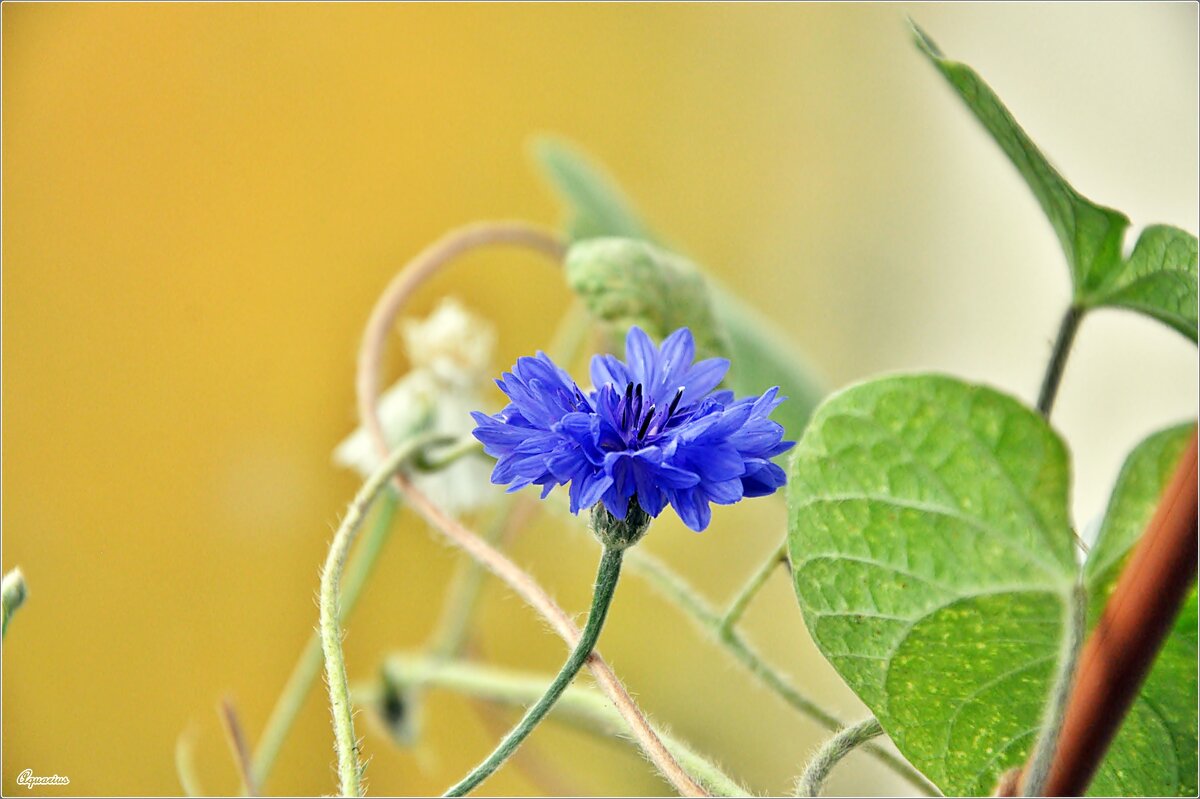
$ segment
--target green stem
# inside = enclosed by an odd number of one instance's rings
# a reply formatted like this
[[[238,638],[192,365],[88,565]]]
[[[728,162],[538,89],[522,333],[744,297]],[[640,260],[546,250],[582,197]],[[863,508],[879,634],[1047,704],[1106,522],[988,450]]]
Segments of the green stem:
[[[752,600],[778,566],[787,561],[786,541],[783,541],[773,552],[738,593],[719,624],[719,631],[722,638],[731,633],[744,614]]]
[[[1066,623],[1064,628],[1058,669],[1050,696],[1048,700],[1041,730],[1023,780],[1022,796],[1041,796],[1051,768],[1061,732],[1065,714],[1074,683],[1079,654],[1086,634],[1087,598],[1084,585],[1080,582],[1074,586],[1070,600],[1066,604]]]
[[[384,691],[402,696],[430,688],[440,688],[454,691],[475,699],[513,707],[528,707],[544,694],[551,680],[551,676],[521,673],[461,660],[448,660],[427,656],[393,656],[386,660],[384,666]],[[547,718],[569,723],[602,737],[629,736],[629,726],[604,695],[595,689],[572,685],[563,694]],[[656,731],[672,755],[709,791],[721,796],[749,796],[749,791],[683,742],[655,726]],[[361,705],[369,704],[381,694],[378,688],[355,692],[356,702]]]
[[[832,769],[848,754],[859,746],[882,734],[882,729],[876,718],[872,717],[842,730],[825,742],[807,766],[797,783],[796,796],[803,797],[819,797],[823,785]]]
[[[1070,350],[1085,312],[1085,308],[1072,304],[1064,315],[1060,325],[1050,360],[1045,373],[1037,404],[1037,410],[1048,419],[1054,404]]]
[[[24,602],[27,596],[27,587],[23,573],[19,567],[5,574],[0,582],[0,604],[2,604],[2,624],[0,624],[0,638],[6,637],[7,627],[11,618],[15,612]]]
[[[620,573],[624,550],[607,548],[603,552],[598,569],[589,616],[579,641],[566,662],[546,691],[488,757],[462,780],[447,791],[445,796],[463,796],[481,783],[506,761],[545,716],[586,662],[597,641],[613,597]]]
[[[392,452],[381,466],[374,471],[357,493],[335,535],[322,571],[319,604],[319,627],[330,699],[341,796],[361,797],[361,765],[358,755],[358,745],[354,730],[348,682],[342,646],[342,636],[339,621],[341,597],[340,583],[348,554],[369,509],[394,475],[432,440],[428,437],[421,437],[405,443]]]
[[[255,783],[260,786],[264,785],[321,669],[322,661],[321,637],[314,631],[306,642],[305,646],[271,712],[253,756],[253,774]],[[344,625],[356,605],[366,583],[373,571],[383,547],[390,535],[398,501],[394,492],[388,491],[380,501],[376,510],[374,523],[351,557],[342,582],[342,595],[338,615],[338,623]]]
[[[631,551],[628,565],[640,573],[677,605],[767,687],[774,692],[795,709],[831,731],[842,729],[845,725],[840,719],[803,694],[772,666],[761,658],[734,628],[721,635],[721,617],[692,587],[660,561],[639,548]],[[905,761],[878,745],[868,744],[866,748],[869,752],[925,795],[939,796],[941,792],[918,771]]]
[[[467,456],[480,456],[484,455],[481,442],[470,435],[466,436],[444,448],[428,453],[424,453],[417,457],[414,463],[416,469],[423,472],[436,472],[451,465],[460,459]]]
[[[192,731],[187,731],[178,737],[175,748],[175,762],[177,773],[185,797],[202,797],[206,795],[204,790],[199,781],[194,764],[193,739]]]

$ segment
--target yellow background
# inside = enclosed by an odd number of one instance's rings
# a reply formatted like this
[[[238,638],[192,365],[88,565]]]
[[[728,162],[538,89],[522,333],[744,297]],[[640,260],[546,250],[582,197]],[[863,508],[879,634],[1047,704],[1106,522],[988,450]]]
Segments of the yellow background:
[[[237,788],[214,708],[222,695],[233,697],[254,740],[315,618],[316,569],[356,480],[330,464],[330,450],[353,425],[352,356],[372,299],[403,261],[448,228],[479,218],[559,219],[559,210],[527,160],[528,137],[549,130],[575,139],[608,164],[653,222],[780,322],[834,386],[883,370],[933,368],[991,382],[1032,400],[1069,284],[1051,231],[1014,171],[910,43],[903,16],[912,13],[950,55],[974,64],[1082,192],[1128,212],[1137,226],[1159,221],[1197,229],[1196,6],[358,5],[3,5],[3,567],[23,566],[32,591],[3,646],[3,790],[13,794],[19,770],[69,775],[72,794],[176,794],[173,748],[180,731],[193,729],[202,779],[213,793]],[[647,709],[761,791],[784,792],[821,735],[816,726],[781,706],[635,578],[623,585],[601,647]],[[1148,321],[1111,311],[1086,322],[1054,418],[1077,452],[1076,512],[1082,525],[1098,512],[1124,451],[1153,428],[1194,413],[1197,371],[1193,345]],[[454,557],[406,513],[350,626],[346,652],[352,678],[369,678],[384,652],[419,645],[431,627]],[[449,291],[498,323],[500,366],[545,343],[568,296],[555,273],[532,257],[501,253],[471,258],[419,296],[418,311]],[[489,749],[496,736],[457,697],[431,695],[420,744],[400,752],[360,721],[376,794],[439,792]],[[719,510],[714,527],[700,537],[664,520],[646,544],[722,603],[780,536],[782,503],[764,501]],[[510,765],[486,785],[489,792],[657,793],[665,789],[635,753],[547,725],[529,744],[543,777]],[[776,576],[748,618],[749,636],[814,695],[850,718],[864,712],[812,650],[785,579]],[[512,552],[570,609],[583,611],[595,548],[549,519],[524,533]],[[563,649],[510,593],[491,586],[479,646],[489,662],[553,670]],[[280,794],[333,791],[332,742],[322,688],[315,689],[267,789]],[[908,788],[866,756],[835,774],[833,791],[903,792]]]

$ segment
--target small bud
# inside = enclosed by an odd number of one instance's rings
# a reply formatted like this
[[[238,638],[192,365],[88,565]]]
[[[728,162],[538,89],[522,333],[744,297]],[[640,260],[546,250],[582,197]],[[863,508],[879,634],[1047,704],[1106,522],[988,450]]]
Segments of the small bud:
[[[729,345],[723,326],[713,310],[706,281],[698,268],[683,257],[642,241],[617,238],[593,238],[573,244],[568,252],[564,266],[568,284],[584,302],[591,314],[605,326],[614,337],[623,338],[632,326],[638,326],[659,341],[678,328],[688,326],[694,335],[697,357],[702,358],[728,355]]]
[[[13,614],[25,601],[27,594],[26,582],[22,570],[18,567],[5,574],[2,581],[3,617],[3,633],[6,633],[8,623]]]
[[[389,678],[385,670],[381,683],[382,691],[373,705],[373,718],[378,721],[394,744],[402,748],[410,747],[416,743],[420,731],[419,718],[420,698],[419,693],[403,683]]]
[[[637,543],[646,533],[652,518],[638,504],[636,497],[630,499],[625,519],[618,519],[609,512],[602,502],[596,503],[591,510],[592,531],[607,549],[616,550],[623,550]]]

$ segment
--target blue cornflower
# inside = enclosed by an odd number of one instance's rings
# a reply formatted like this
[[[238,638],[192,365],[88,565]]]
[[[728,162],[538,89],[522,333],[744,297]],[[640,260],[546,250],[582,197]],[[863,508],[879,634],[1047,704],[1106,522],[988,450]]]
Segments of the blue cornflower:
[[[511,402],[494,417],[474,411],[475,434],[488,454],[498,459],[491,478],[494,483],[510,484],[510,492],[531,484],[543,486],[543,498],[556,486],[569,483],[570,508],[574,514],[599,502],[619,521],[638,509],[655,518],[669,503],[688,527],[701,532],[711,521],[710,503],[731,504],[744,498],[771,494],[786,482],[785,472],[770,460],[795,444],[783,439],[784,429],[768,416],[783,400],[775,387],[760,396],[735,400],[732,391],[714,391],[730,366],[726,359],[714,358],[694,363],[695,343],[687,327],[675,331],[657,348],[646,333],[636,326],[627,333],[625,362],[606,354],[593,356],[590,372],[594,388],[586,393],[543,353],[519,359],[513,369],[496,382]]]

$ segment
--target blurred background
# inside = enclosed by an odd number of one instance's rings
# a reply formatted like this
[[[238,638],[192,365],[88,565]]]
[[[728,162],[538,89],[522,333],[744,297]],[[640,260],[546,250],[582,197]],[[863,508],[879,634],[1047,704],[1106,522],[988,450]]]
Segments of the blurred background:
[[[553,131],[576,141],[610,168],[652,224],[775,319],[833,387],[883,371],[933,369],[991,383],[1033,402],[1070,282],[1052,230],[1013,168],[909,40],[907,12],[951,55],[976,67],[1077,189],[1134,220],[1197,229],[1197,10],[1195,4],[1056,5],[3,5],[3,567],[23,566],[31,593],[3,647],[3,791],[13,793],[20,770],[69,775],[71,785],[39,794],[172,794],[180,791],[172,755],[179,734],[191,730],[201,781],[214,794],[238,789],[215,706],[232,696],[254,742],[315,620],[318,568],[357,477],[330,464],[331,449],[354,427],[352,360],[370,304],[397,267],[446,229],[480,218],[524,218],[554,225],[561,212],[527,156],[530,136]],[[761,792],[785,792],[824,731],[769,695],[637,578],[625,580],[601,648],[648,711]],[[1184,337],[1141,317],[1107,310],[1090,316],[1080,334],[1053,419],[1075,451],[1075,518],[1082,527],[1098,514],[1124,454],[1148,432],[1196,413],[1197,351]],[[455,559],[412,514],[403,513],[345,640],[351,678],[370,679],[386,652],[419,646],[431,630]],[[570,297],[556,273],[532,256],[503,251],[470,257],[422,292],[412,311],[425,312],[448,292],[496,323],[498,368],[546,343]],[[399,750],[361,719],[373,793],[439,793],[491,748],[498,735],[459,696],[430,694],[418,743]],[[532,737],[524,763],[507,767],[487,784],[488,793],[660,794],[668,790],[629,747],[547,724]],[[721,605],[773,547],[785,522],[781,501],[722,508],[703,536],[665,519],[645,543]],[[866,713],[814,651],[785,578],[777,574],[745,620],[748,637],[813,695],[851,720]],[[551,672],[562,661],[563,647],[511,593],[490,583],[476,641],[479,658],[502,665]],[[521,534],[511,551],[572,612],[584,612],[596,547],[550,514]],[[335,789],[325,689],[317,684],[265,790],[315,795]],[[834,774],[832,793],[905,793],[911,789],[865,754]]]

